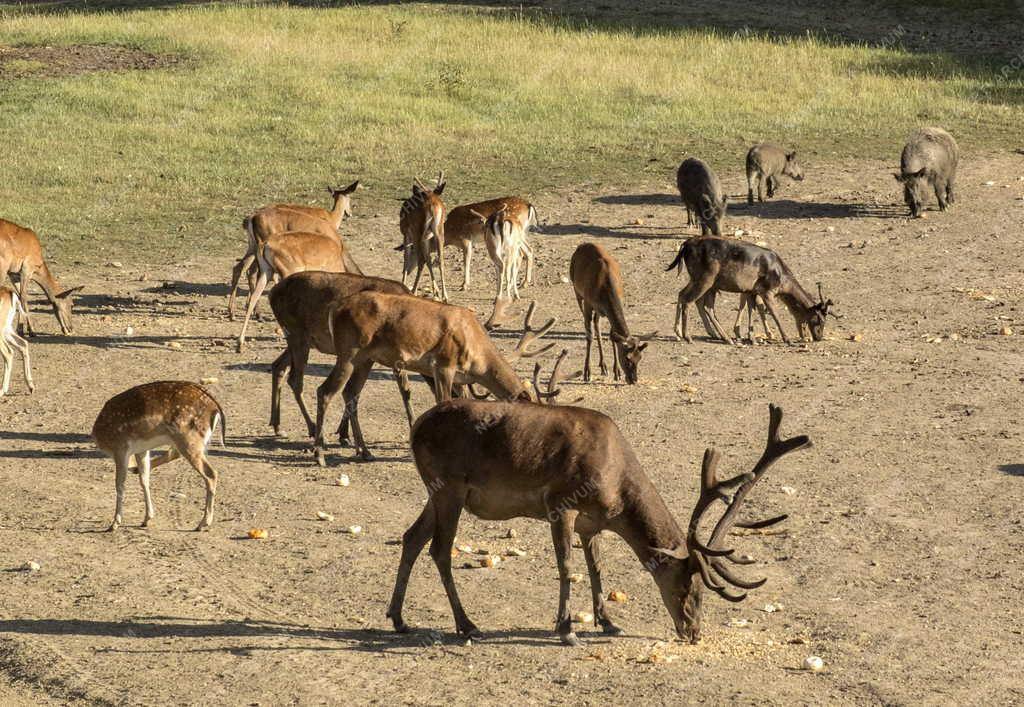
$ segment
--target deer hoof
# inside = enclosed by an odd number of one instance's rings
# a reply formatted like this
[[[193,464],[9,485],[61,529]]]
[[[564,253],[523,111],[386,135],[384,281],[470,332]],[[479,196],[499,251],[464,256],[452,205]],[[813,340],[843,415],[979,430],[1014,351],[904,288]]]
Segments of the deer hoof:
[[[315,449],[315,455],[316,461],[319,466],[323,468],[326,467],[326,463],[325,454],[322,449]]]
[[[483,634],[474,624],[470,623],[468,626],[459,628],[457,632],[461,638],[478,641],[484,638]]]
[[[609,620],[601,621],[601,630],[605,635],[616,636],[620,636],[624,634],[624,630],[614,624]]]
[[[358,456],[362,461],[367,462],[375,461],[375,458],[368,448],[363,448],[358,454]]]
[[[574,632],[570,632],[565,634],[560,634],[560,639],[563,644],[567,646],[576,647],[583,645],[582,641],[580,640]]]
[[[410,626],[404,622],[401,616],[389,616],[392,620],[394,631],[401,634],[408,633],[410,630]]]
[[[115,520],[111,523],[112,524],[108,527],[106,532],[113,532],[117,530],[120,526],[121,524],[120,522]]]
[[[198,524],[194,530],[194,532],[208,532],[210,529],[210,524],[204,520]]]

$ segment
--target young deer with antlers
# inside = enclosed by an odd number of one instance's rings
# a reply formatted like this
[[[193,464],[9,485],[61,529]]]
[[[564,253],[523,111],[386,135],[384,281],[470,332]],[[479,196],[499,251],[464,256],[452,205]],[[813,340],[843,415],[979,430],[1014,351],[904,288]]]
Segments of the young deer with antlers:
[[[34,391],[34,385],[31,373],[30,359],[27,342],[15,332],[15,319],[18,314],[23,311],[18,295],[11,289],[0,286],[0,355],[4,363],[4,369],[2,381],[0,385],[0,396],[5,395],[9,391],[13,364],[13,351],[17,350],[22,357],[25,381],[30,394]]]
[[[414,266],[416,273],[411,292],[416,293],[424,266],[428,268],[434,294],[445,302],[449,301],[445,280],[444,255],[446,209],[441,197],[447,183],[442,170],[433,189],[427,189],[417,178],[414,182],[411,196],[403,201],[400,211],[400,227],[404,243],[395,250],[404,251],[404,259],[402,285],[406,284]],[[432,248],[436,248],[440,277],[440,290],[435,280],[432,259]]]
[[[247,300],[246,313],[237,347],[238,352],[243,351],[247,327],[256,305],[268,283],[275,275],[283,279],[294,273],[306,271],[346,272],[344,247],[338,240],[317,232],[288,232],[270,235],[258,248],[257,254],[260,273],[254,289],[250,292]]]
[[[52,274],[43,256],[40,243],[36,232],[0,218],[0,281],[6,275],[18,274],[19,278],[18,289],[22,307],[21,314],[26,336],[32,336],[34,332],[31,325],[27,295],[29,281],[33,281],[40,286],[50,301],[63,334],[67,335],[73,333],[72,320],[72,294],[81,290],[81,286],[62,291],[57,280]]]
[[[255,286],[255,275],[258,271],[257,257],[258,247],[274,234],[297,231],[321,233],[342,240],[339,231],[343,219],[352,215],[350,195],[360,186],[358,180],[341,189],[326,187],[333,199],[333,206],[331,210],[295,204],[277,204],[260,208],[242,222],[247,235],[247,251],[234,267],[228,304],[229,320],[233,320],[234,302],[242,272],[249,272],[250,292]],[[343,256],[346,261],[346,271],[360,274],[361,270],[343,244]]]
[[[454,385],[478,383],[500,400],[530,400],[529,391],[510,363],[497,349],[472,312],[465,308],[410,296],[364,291],[341,300],[329,316],[334,348],[337,353],[337,363],[317,392],[318,403],[314,451],[319,465],[325,466],[323,426],[326,411],[337,392],[342,389],[357,449],[365,455],[369,453],[360,428],[357,409],[352,402],[362,388],[374,363],[399,371],[410,371],[433,377],[436,401],[451,399]],[[532,351],[527,348],[551,329],[555,322],[553,318],[537,330],[530,324],[536,305],[532,302],[525,319],[523,333],[512,357],[531,357],[550,349],[553,344]]]
[[[592,341],[596,333],[599,356],[599,365],[602,375],[607,375],[600,330],[600,318],[605,317],[610,323],[610,338],[613,343],[613,375],[616,382],[624,372],[626,383],[635,384],[638,379],[638,367],[649,341],[656,336],[656,332],[637,337],[630,334],[624,313],[623,283],[618,263],[603,247],[592,243],[584,243],[577,248],[570,261],[570,278],[578,304],[583,315],[587,346],[583,377],[584,381],[590,381],[591,375],[590,360]]]
[[[687,311],[689,304],[695,302],[709,332],[728,343],[735,343],[716,318],[713,308],[714,294],[721,291],[742,293],[748,297],[748,305],[752,303],[749,297],[759,297],[778,328],[784,342],[789,343],[774,306],[776,295],[786,305],[796,321],[800,338],[805,337],[805,329],[809,329],[814,342],[823,340],[826,317],[833,302],[824,298],[819,284],[819,301],[815,301],[799,283],[788,267],[775,252],[747,242],[730,238],[708,237],[694,237],[683,242],[676,257],[665,271],[681,271],[684,263],[691,281],[679,293],[676,314],[675,332],[678,339],[692,342],[687,332]]]
[[[122,525],[126,478],[129,470],[137,467],[145,503],[145,513],[142,527],[147,527],[155,514],[150,487],[150,470],[183,456],[203,478],[206,489],[205,511],[196,531],[208,530],[213,520],[213,507],[218,475],[207,459],[206,450],[216,430],[220,427],[220,441],[224,444],[226,419],[219,403],[201,386],[185,381],[159,381],[134,387],[108,400],[97,417],[91,432],[97,447],[114,459],[116,471],[116,507],[114,519],[108,530],[113,531]],[[149,451],[162,446],[170,446],[167,452],[151,460]],[[136,461],[135,467],[130,464],[133,455]]]
[[[526,239],[530,231],[538,222],[535,208],[528,202],[518,197],[509,196],[458,206],[450,211],[445,222],[445,233],[446,245],[456,246],[463,251],[464,275],[462,290],[468,290],[470,282],[471,261],[474,242],[485,244],[491,259],[500,275],[503,269],[503,262],[498,258],[499,250],[494,240],[493,230],[487,227],[488,219],[499,210],[503,210],[509,219],[521,225],[523,233],[521,245],[521,255],[525,255],[527,261],[526,284],[532,283],[534,262],[533,253]]]
[[[752,590],[766,581],[738,578],[725,563],[748,564],[753,560],[739,558],[724,543],[732,527],[763,528],[786,519],[785,515],[750,524],[736,521],[743,501],[776,460],[811,443],[807,436],[779,439],[782,410],[771,405],[767,447],[752,471],[722,481],[715,474],[719,455],[713,448],[705,452],[701,477],[701,492],[684,533],[640,465],[624,435],[608,416],[584,408],[455,400],[442,403],[420,417],[413,430],[411,442],[416,465],[430,496],[422,513],[403,536],[402,554],[388,614],[398,632],[409,630],[401,614],[413,564],[428,541],[461,636],[479,639],[483,635],[462,608],[451,570],[451,549],[463,508],[489,522],[524,517],[550,522],[560,580],[557,631],[565,645],[578,645],[569,612],[572,533],[579,533],[590,577],[595,621],[607,634],[621,634],[605,609],[601,579],[599,533],[607,529],[622,537],[653,576],[680,638],[694,643],[699,639],[702,615],[702,586],[733,602],[743,601],[747,593],[731,593],[726,585]],[[717,499],[728,503],[706,543],[698,539],[699,522]],[[736,488],[730,502],[725,495]]]

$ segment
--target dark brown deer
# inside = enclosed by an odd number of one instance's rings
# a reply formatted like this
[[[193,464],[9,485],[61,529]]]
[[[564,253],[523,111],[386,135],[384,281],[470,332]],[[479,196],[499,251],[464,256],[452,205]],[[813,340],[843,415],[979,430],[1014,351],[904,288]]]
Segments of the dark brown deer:
[[[825,321],[833,302],[824,300],[819,287],[819,301],[815,301],[799,283],[791,271],[775,252],[744,241],[715,237],[694,237],[683,242],[676,257],[666,270],[676,269],[681,272],[684,263],[691,281],[679,292],[676,314],[675,333],[678,339],[692,342],[686,330],[688,305],[695,302],[710,333],[729,343],[734,342],[718,321],[707,297],[721,291],[739,293],[760,298],[778,328],[784,342],[789,343],[774,306],[776,296],[786,305],[796,321],[800,338],[805,337],[805,329],[809,329],[813,340],[820,341],[824,336]]]
[[[34,334],[31,324],[27,294],[29,282],[34,282],[41,287],[52,306],[63,334],[67,335],[73,333],[72,318],[72,294],[82,289],[81,286],[62,291],[58,282],[51,272],[43,254],[38,236],[30,229],[22,227],[12,222],[0,219],[0,284],[5,276],[18,274],[19,278],[18,291],[22,308],[21,317],[27,337]]]
[[[599,366],[602,375],[607,375],[600,330],[600,317],[608,318],[610,325],[610,337],[613,343],[613,377],[617,382],[624,373],[627,384],[635,384],[638,379],[638,367],[649,340],[655,336],[656,332],[639,337],[631,335],[624,314],[623,286],[620,268],[616,260],[601,246],[591,243],[584,243],[577,248],[570,261],[570,278],[578,304],[583,315],[587,346],[583,376],[584,382],[591,379],[590,361],[592,341],[596,334],[599,356]]]
[[[337,358],[336,365],[318,390],[318,402],[314,451],[319,465],[325,466],[323,427],[326,411],[337,392],[342,390],[357,449],[366,449],[358,418],[358,410],[351,400],[362,388],[374,363],[399,371],[410,371],[433,377],[436,401],[452,398],[453,386],[479,384],[500,400],[530,400],[529,390],[507,359],[502,355],[469,309],[411,296],[364,291],[343,299],[331,312],[329,325]],[[555,322],[553,318],[537,330],[530,324],[536,307],[533,302],[526,315],[522,336],[511,357],[531,357],[550,349],[553,344],[531,351],[528,346],[551,329]]]
[[[416,293],[424,266],[428,269],[434,294],[447,303],[449,299],[445,283],[444,254],[446,209],[441,197],[447,183],[442,170],[433,189],[426,188],[417,178],[414,182],[411,196],[403,201],[400,211],[400,227],[403,237],[403,244],[396,249],[404,252],[404,259],[402,283],[406,284],[414,266],[416,273],[411,292]],[[432,259],[432,249],[436,249],[440,276],[440,289],[435,280]]]
[[[722,481],[715,474],[719,455],[710,447],[704,454],[700,494],[684,532],[643,470],[624,435],[609,417],[586,408],[519,403],[454,400],[437,405],[418,419],[410,438],[416,465],[430,496],[422,513],[404,535],[401,559],[388,614],[398,632],[409,630],[401,613],[412,567],[428,540],[454,615],[457,632],[464,637],[479,638],[483,635],[461,606],[451,569],[451,549],[463,508],[487,521],[527,517],[550,522],[561,584],[556,626],[563,643],[577,645],[569,610],[572,533],[580,534],[590,577],[595,620],[606,634],[621,634],[605,610],[601,580],[599,533],[606,529],[622,537],[653,576],[680,638],[696,643],[700,636],[703,586],[729,601],[742,601],[747,593],[729,591],[727,584],[745,590],[761,586],[766,580],[749,580],[736,576],[726,563],[749,564],[752,560],[739,558],[724,542],[732,527],[763,528],[785,519],[785,515],[749,524],[736,521],[743,501],[776,460],[811,443],[807,436],[779,439],[782,410],[771,405],[767,446],[752,471]],[[698,528],[704,515],[717,499],[728,503],[706,543],[698,538]],[[735,488],[730,502],[725,491]]]

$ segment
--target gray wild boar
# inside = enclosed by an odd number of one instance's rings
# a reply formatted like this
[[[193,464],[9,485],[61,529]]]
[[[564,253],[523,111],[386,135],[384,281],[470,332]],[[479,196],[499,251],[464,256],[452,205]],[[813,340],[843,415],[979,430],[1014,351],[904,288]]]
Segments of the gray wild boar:
[[[893,176],[904,187],[904,198],[913,218],[919,218],[930,189],[934,190],[940,210],[944,211],[948,204],[955,203],[954,186],[959,158],[959,148],[952,136],[941,128],[929,127],[917,131],[911,135],[901,154],[901,172]]]
[[[769,143],[762,143],[752,147],[747,153],[746,162],[746,174],[748,186],[748,203],[754,204],[754,183],[756,178],[758,202],[764,202],[764,187],[767,186],[767,196],[772,199],[779,184],[778,174],[784,175],[801,182],[804,178],[803,172],[796,159],[796,152],[788,152],[780,146]]]
[[[706,163],[696,158],[688,158],[681,163],[677,173],[677,185],[682,200],[687,210],[687,226],[695,223],[693,213],[697,213],[697,221],[700,225],[702,235],[721,235],[721,222],[725,215],[727,198],[723,192],[718,178]]]

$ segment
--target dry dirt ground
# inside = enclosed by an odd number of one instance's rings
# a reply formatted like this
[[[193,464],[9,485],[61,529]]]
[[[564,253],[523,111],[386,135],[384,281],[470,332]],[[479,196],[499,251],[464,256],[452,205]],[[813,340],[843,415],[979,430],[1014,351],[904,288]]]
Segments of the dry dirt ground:
[[[706,445],[721,449],[725,470],[748,469],[763,445],[769,401],[785,407],[784,433],[808,433],[815,445],[775,467],[752,498],[751,514],[790,513],[784,534],[736,538],[770,581],[740,605],[707,598],[704,641],[695,647],[672,642],[672,626],[649,576],[618,538],[607,538],[606,590],[622,590],[630,601],[611,606],[628,635],[612,640],[584,627],[585,648],[565,649],[552,633],[558,584],[547,526],[525,519],[490,525],[464,515],[457,543],[500,552],[514,544],[528,553],[491,569],[460,569],[455,576],[468,611],[489,638],[468,647],[453,637],[451,612],[431,561],[423,554],[413,574],[405,616],[419,631],[394,635],[384,615],[398,561],[400,536],[420,511],[426,494],[410,459],[399,397],[388,374],[376,373],[363,396],[363,421],[377,461],[353,463],[350,450],[331,446],[328,469],[314,466],[293,401],[285,399],[286,441],[270,435],[268,364],[283,347],[270,321],[257,322],[250,351],[238,356],[224,308],[229,260],[195,258],[158,271],[140,262],[92,269],[58,262],[62,281],[88,287],[77,302],[74,336],[61,337],[41,298],[33,300],[44,334],[31,342],[37,390],[28,397],[17,369],[12,394],[0,400],[0,553],[4,591],[0,609],[0,703],[178,704],[457,703],[500,700],[517,704],[658,702],[987,704],[1022,702],[1021,613],[1024,482],[1021,248],[1024,244],[1024,156],[966,152],[955,209],[908,221],[887,163],[807,164],[808,180],[784,185],[775,202],[748,208],[738,164],[725,177],[734,205],[726,222],[778,250],[809,289],[820,280],[843,316],[820,344],[729,347],[699,337],[689,346],[670,337],[679,278],[663,271],[687,231],[668,167],[664,182],[531,196],[546,224],[533,238],[538,257],[538,284],[523,293],[559,321],[552,336],[580,365],[584,344],[579,313],[564,276],[572,249],[587,239],[603,244],[620,260],[627,280],[628,318],[634,331],[658,330],[635,387],[599,381],[567,386],[567,396],[610,415],[622,427],[668,505],[685,519],[696,497],[699,461]],[[141,530],[142,494],[130,479],[127,528],[104,534],[113,512],[113,464],[93,450],[87,433],[104,400],[143,380],[208,377],[228,416],[228,445],[211,453],[222,478],[212,532],[189,533],[200,517],[200,477],[181,461],[154,471],[155,526]],[[396,214],[371,214],[357,205],[345,231],[367,272],[398,275]],[[454,298],[487,314],[493,270],[481,255],[473,289]],[[574,589],[573,610],[591,610],[586,579]],[[825,659],[822,674],[796,669],[812,653]],[[307,399],[328,368],[320,356],[307,383]],[[244,539],[254,525],[270,531],[265,542]],[[421,385],[413,401],[421,412],[431,401]],[[718,314],[726,320],[735,298],[721,297]],[[461,281],[454,253],[449,254],[451,279]],[[359,537],[340,532],[350,524],[363,526]]]

